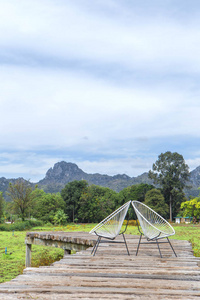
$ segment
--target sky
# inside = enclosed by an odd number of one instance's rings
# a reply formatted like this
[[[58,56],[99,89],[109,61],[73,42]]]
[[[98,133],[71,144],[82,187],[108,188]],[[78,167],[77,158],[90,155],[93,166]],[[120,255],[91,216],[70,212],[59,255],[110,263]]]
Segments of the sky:
[[[200,0],[195,0],[94,0],[0,0],[0,177],[11,178],[23,177],[32,182],[37,182],[45,177],[46,171],[58,162],[63,161],[75,163],[86,173],[96,173],[112,175],[123,174],[134,177],[150,170],[160,154],[168,151],[177,152],[183,156],[191,171],[200,165]]]

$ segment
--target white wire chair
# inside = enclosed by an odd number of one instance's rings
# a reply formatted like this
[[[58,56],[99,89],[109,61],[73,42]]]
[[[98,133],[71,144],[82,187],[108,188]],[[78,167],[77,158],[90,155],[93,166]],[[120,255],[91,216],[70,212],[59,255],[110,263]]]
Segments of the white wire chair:
[[[100,239],[104,238],[116,243],[125,243],[126,248],[128,255],[130,255],[124,234],[127,228],[128,222],[128,220],[124,229],[122,229],[122,226],[128,211],[131,201],[129,201],[115,211],[107,217],[92,229],[89,233],[91,234],[95,234],[99,237],[98,238],[92,250],[91,254],[95,255],[97,251],[99,244],[107,241],[103,241]],[[118,235],[122,235],[124,241],[122,242],[118,241],[114,241],[115,239]]]
[[[136,257],[137,255],[139,250],[140,244],[144,244],[155,243],[157,244],[160,255],[162,257],[161,251],[159,245],[159,243],[169,243],[169,244],[175,255],[176,256],[177,256],[173,247],[168,238],[170,236],[174,235],[175,231],[171,225],[162,217],[157,213],[146,205],[140,202],[136,201],[132,201],[132,205],[135,211],[137,218],[139,222],[140,228],[138,224],[138,229],[140,233],[140,237],[136,253]],[[147,242],[141,242],[142,236],[143,234],[146,239],[147,239]],[[168,240],[165,242],[161,242],[158,240],[165,238]],[[142,231],[141,233],[140,227],[141,227]]]

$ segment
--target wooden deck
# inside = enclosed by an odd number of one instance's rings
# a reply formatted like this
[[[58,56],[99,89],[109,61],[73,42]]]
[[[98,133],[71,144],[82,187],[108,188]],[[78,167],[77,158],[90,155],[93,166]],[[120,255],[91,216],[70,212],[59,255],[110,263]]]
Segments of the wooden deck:
[[[200,299],[200,259],[193,256],[192,249],[190,243],[186,241],[171,240],[173,246],[178,256],[176,258],[168,244],[162,244],[161,247],[163,258],[160,258],[157,247],[153,245],[142,245],[137,258],[135,254],[139,237],[138,236],[126,235],[127,242],[131,256],[127,255],[126,249],[124,244],[102,244],[99,248],[95,256],[91,256],[91,248],[77,253],[73,255],[65,255],[63,259],[49,267],[43,267],[35,268],[29,267],[25,269],[23,274],[8,282],[0,284],[0,299],[36,299],[40,300],[45,299],[51,300],[70,299],[153,299],[179,299]],[[73,233],[73,237],[80,237],[87,240],[91,239],[91,235],[84,233]],[[122,241],[122,236],[117,238]]]

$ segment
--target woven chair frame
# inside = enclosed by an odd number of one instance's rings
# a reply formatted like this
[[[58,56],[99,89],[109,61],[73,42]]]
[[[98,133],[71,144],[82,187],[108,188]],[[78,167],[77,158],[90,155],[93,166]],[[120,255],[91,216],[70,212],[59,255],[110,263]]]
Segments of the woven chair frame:
[[[152,209],[143,203],[142,203],[138,201],[132,201],[132,205],[134,209],[137,218],[139,222],[140,226],[138,224],[138,228],[140,233],[140,237],[136,254],[137,255],[139,250],[140,244],[155,243],[157,244],[159,251],[161,258],[162,256],[161,251],[159,245],[159,243],[169,243],[169,244],[175,255],[176,256],[177,256],[168,238],[170,236],[174,235],[175,231],[171,225],[161,216]],[[147,242],[141,242],[142,236],[144,236],[147,240]],[[159,240],[164,238],[168,239],[166,240],[168,241],[160,242],[161,241]],[[140,229],[141,226],[142,232]]]
[[[126,249],[129,256],[129,252],[128,248],[124,234],[126,230],[128,225],[128,220],[124,229],[122,229],[123,223],[127,214],[131,201],[129,201],[123,205],[108,216],[97,225],[90,231],[90,234],[94,234],[98,236],[98,238],[94,246],[92,252],[94,256],[100,243],[104,243],[108,240],[110,240],[110,242],[121,243],[125,243]],[[118,241],[114,241],[118,235],[122,235],[123,237],[123,242]],[[107,239],[106,240],[102,240],[102,238]]]

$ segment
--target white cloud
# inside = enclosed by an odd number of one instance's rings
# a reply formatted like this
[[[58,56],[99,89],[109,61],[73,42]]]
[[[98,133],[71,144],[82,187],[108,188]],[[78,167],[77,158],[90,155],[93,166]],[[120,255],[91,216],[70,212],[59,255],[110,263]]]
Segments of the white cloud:
[[[191,171],[200,166],[200,156],[198,157],[193,158],[195,159],[187,159],[185,160],[187,165],[189,166],[190,170]]]
[[[84,172],[92,174],[97,173],[109,175],[111,176],[119,174],[125,174],[131,177],[135,177],[142,174],[142,173],[147,172],[152,168],[153,160],[152,163],[149,159],[145,158],[136,157],[134,158],[126,158],[108,159],[104,159],[96,161],[82,161],[78,163],[79,166]]]
[[[25,153],[28,157],[25,163],[21,163],[21,154],[17,164],[15,159],[8,161],[7,170],[5,164],[0,165],[0,173],[9,172],[13,169],[20,173],[40,174],[58,160],[67,159],[82,164],[86,169],[109,174],[124,173],[134,176],[144,172],[146,168],[163,149],[171,150],[172,142],[176,137],[191,136],[199,138],[199,115],[200,111],[198,78],[199,68],[199,30],[200,20],[198,10],[187,6],[185,2],[181,4],[171,1],[161,4],[157,0],[144,5],[144,2],[116,1],[70,1],[36,0],[32,1],[0,0],[0,92],[0,109],[1,113],[0,124],[0,150],[7,152],[12,151]],[[193,166],[198,160],[198,156],[188,152],[187,157]],[[165,143],[159,145],[158,139]],[[27,153],[35,153],[32,157]],[[46,151],[43,156],[40,151]],[[180,145],[184,145],[181,139]],[[30,164],[31,158],[34,163]],[[92,158],[96,154],[97,158]]]
[[[0,109],[2,113],[0,127],[7,130],[1,130],[0,135],[2,142],[1,147],[7,146],[19,149],[28,149],[47,146],[56,147],[66,147],[80,144],[91,147],[93,143],[98,147],[108,143],[111,147],[112,141],[138,138],[143,136],[158,137],[185,133],[199,136],[198,126],[198,117],[200,106],[195,101],[191,102],[188,96],[186,98],[182,91],[173,87],[168,91],[168,85],[160,87],[154,86],[145,86],[144,90],[139,88],[124,87],[111,85],[101,80],[97,80],[81,73],[74,73],[67,71],[28,68],[5,66],[0,71],[0,84],[1,92]],[[89,137],[87,141],[82,140],[85,136]],[[188,117],[193,114],[193,118]]]
[[[2,4],[0,27],[1,28],[0,35],[2,45],[14,56],[13,49],[23,53],[33,53],[53,58],[58,57],[63,59],[72,58],[70,59],[88,60],[94,62],[98,60],[98,64],[111,62],[123,65],[130,68],[162,72],[174,68],[173,72],[194,72],[199,71],[199,57],[198,53],[199,45],[199,32],[198,28],[199,24],[198,15],[194,16],[195,20],[185,23],[177,22],[176,16],[166,16],[162,19],[155,14],[150,14],[142,12],[139,17],[135,14],[134,7],[128,8],[127,3],[123,4],[123,9],[122,18],[118,17],[122,8],[121,5],[117,8],[118,12],[117,16],[111,18],[110,14],[106,15],[99,13],[98,9],[94,10],[87,9],[90,7],[88,0],[83,2],[45,1],[28,1],[21,0],[20,3],[8,0]],[[104,2],[104,10],[108,10],[110,5]],[[96,7],[98,8],[102,4],[97,2]],[[128,14],[128,23],[126,18]]]

